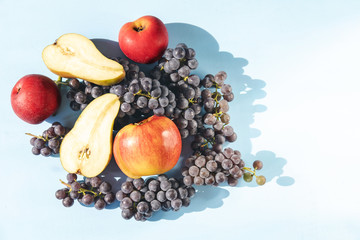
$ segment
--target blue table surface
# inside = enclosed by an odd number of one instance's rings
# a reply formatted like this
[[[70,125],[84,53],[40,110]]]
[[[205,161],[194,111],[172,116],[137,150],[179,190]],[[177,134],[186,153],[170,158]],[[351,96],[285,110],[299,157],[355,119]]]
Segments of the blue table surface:
[[[359,149],[360,137],[359,91],[360,83],[359,63],[360,47],[360,2],[356,0],[330,1],[289,1],[281,0],[259,1],[234,0],[224,1],[100,1],[20,1],[0,0],[0,70],[2,86],[1,103],[1,155],[0,180],[2,187],[0,202],[0,240],[29,239],[266,239],[360,239]],[[27,132],[39,134],[56,120],[71,126],[78,116],[68,109],[68,102],[64,97],[59,114],[38,125],[30,125],[17,118],[10,105],[10,91],[18,79],[27,74],[36,73],[56,78],[45,66],[41,58],[42,49],[64,33],[76,32],[92,39],[99,49],[109,55],[120,55],[117,39],[119,30],[123,24],[149,14],[159,17],[166,25],[169,33],[169,48],[182,41],[196,50],[199,68],[195,71],[200,77],[223,70],[228,74],[228,83],[232,85],[236,98],[230,105],[231,124],[239,136],[237,142],[225,145],[240,150],[248,166],[257,158],[264,162],[262,173],[268,179],[264,187],[241,181],[237,187],[196,187],[197,193],[190,206],[177,212],[159,212],[148,222],[125,221],[121,216],[118,202],[101,211],[75,203],[72,208],[65,208],[53,195],[61,186],[59,179],[64,179],[66,175],[57,156],[48,158],[32,155]],[[125,177],[112,160],[103,174],[118,189]],[[189,143],[185,142],[181,160],[189,154]]]

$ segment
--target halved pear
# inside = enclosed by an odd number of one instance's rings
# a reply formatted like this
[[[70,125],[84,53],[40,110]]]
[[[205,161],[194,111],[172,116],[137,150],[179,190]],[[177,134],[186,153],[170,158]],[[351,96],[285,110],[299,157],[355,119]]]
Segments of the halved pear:
[[[80,174],[87,177],[93,177],[99,175],[106,167],[110,161],[112,156],[113,132],[113,126],[115,118],[118,113],[120,105],[120,101],[116,94],[107,93],[101,96],[92,101],[83,111],[80,115],[71,131],[64,137],[60,147],[60,158],[63,168],[70,173]]]
[[[52,44],[46,47],[45,48],[42,53],[42,57],[45,64],[49,69],[49,70],[58,75],[65,78],[79,78],[99,85],[106,86],[112,85],[120,82],[125,76],[125,72],[121,64],[106,57],[97,49],[93,42],[84,36],[74,33],[68,33],[70,34],[65,34],[60,37]]]

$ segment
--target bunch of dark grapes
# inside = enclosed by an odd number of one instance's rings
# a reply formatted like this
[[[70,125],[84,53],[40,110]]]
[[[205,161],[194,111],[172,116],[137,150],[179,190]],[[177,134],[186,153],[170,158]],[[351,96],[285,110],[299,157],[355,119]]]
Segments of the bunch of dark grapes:
[[[219,154],[223,150],[223,145],[226,141],[233,142],[237,140],[237,135],[229,124],[230,122],[230,115],[228,114],[229,108],[229,103],[234,99],[234,95],[232,91],[232,87],[228,84],[223,83],[227,79],[227,75],[224,71],[220,71],[214,76],[210,74],[206,75],[201,83],[204,88],[201,93],[203,108],[204,106],[205,113],[202,118],[203,123],[203,127],[195,137],[191,147],[194,150],[202,151],[210,147]]]
[[[164,55],[157,66],[152,70],[151,75],[160,81],[164,85],[168,86],[170,90],[174,92],[176,100],[176,105],[171,108],[172,114],[166,115],[169,117],[175,122],[179,129],[182,138],[195,135],[202,126],[201,115],[202,108],[201,103],[201,81],[199,76],[195,74],[191,74],[191,70],[195,70],[198,66],[198,62],[195,57],[195,50],[187,47],[187,45],[183,43],[178,43],[174,49],[170,48],[166,49]]]
[[[127,120],[127,122],[138,121],[143,120],[151,115],[164,116],[170,117],[172,115],[174,107],[176,106],[175,95],[167,86],[160,83],[157,79],[148,77],[142,72],[137,64],[131,63],[125,59],[116,59],[124,68],[126,72],[126,76],[124,80],[118,84],[111,86],[109,92],[118,95],[120,98],[121,104],[118,116],[122,121]],[[129,120],[126,116],[131,116],[133,120]]]
[[[99,210],[103,209],[109,204],[113,203],[115,200],[115,195],[112,191],[112,186],[109,182],[104,181],[98,176],[90,178],[87,178],[83,181],[77,181],[77,175],[70,172],[67,176],[67,183],[60,181],[68,187],[56,191],[55,196],[57,199],[62,200],[62,204],[66,207],[70,207],[74,204],[74,200],[78,200],[82,204],[88,206],[94,203],[94,207]]]
[[[67,98],[70,102],[70,108],[75,111],[83,110],[91,101],[100,96],[104,94],[109,92],[110,87],[108,86],[102,86],[98,85],[85,81],[81,81],[75,78],[70,78],[65,82],[70,88],[67,93],[66,96]]]
[[[185,160],[184,166],[182,170],[183,182],[186,186],[197,185],[212,185],[217,186],[222,183],[227,182],[229,186],[236,186],[240,178],[244,176],[244,181],[250,182],[255,174],[257,180],[256,181],[259,185],[263,185],[266,180],[264,176],[256,176],[255,171],[262,169],[262,161],[256,160],[253,165],[255,170],[246,167],[244,162],[241,158],[241,153],[238,151],[231,148],[225,148],[222,152],[218,153],[215,151],[208,149],[205,151],[204,155],[199,153],[192,156]]]
[[[65,127],[58,122],[54,122],[51,127],[50,127],[46,130],[45,130],[41,136],[34,135],[29,133],[25,133],[33,137],[30,139],[30,143],[33,147],[32,148],[32,153],[35,155],[40,155],[40,154],[47,157],[53,154],[57,154],[59,153],[60,145],[64,137],[70,129]]]
[[[171,210],[178,211],[182,206],[187,207],[190,203],[190,199],[195,195],[195,190],[193,187],[184,185],[179,181],[174,178],[169,178],[163,174],[158,176],[155,178],[149,178],[145,181],[143,178],[135,179],[128,178],[121,186],[121,190],[116,193],[116,198],[120,203],[120,207],[122,211],[122,217],[125,219],[130,219],[133,217],[138,221],[144,221],[151,217],[153,213],[160,210],[167,211]]]

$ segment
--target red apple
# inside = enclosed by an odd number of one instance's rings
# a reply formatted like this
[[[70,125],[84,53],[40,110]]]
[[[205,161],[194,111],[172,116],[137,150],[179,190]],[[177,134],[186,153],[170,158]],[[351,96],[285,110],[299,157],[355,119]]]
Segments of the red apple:
[[[180,156],[182,147],[181,135],[176,125],[168,117],[153,116],[138,123],[127,125],[118,132],[115,138],[113,146],[113,154],[116,162],[125,175],[132,178],[139,178],[142,176],[161,174],[167,172],[175,166]]]
[[[129,22],[123,25],[119,33],[119,44],[122,51],[128,58],[138,63],[153,63],[161,58],[168,45],[168,33],[166,28],[163,22],[159,19],[153,16],[144,16],[132,22]]]
[[[36,74],[31,74],[23,77],[16,83],[12,90],[11,95],[11,103],[13,110],[18,117],[28,123],[33,124],[39,124],[50,116],[55,113],[59,106],[61,101],[61,96],[58,88],[54,81],[47,77],[42,75]]]

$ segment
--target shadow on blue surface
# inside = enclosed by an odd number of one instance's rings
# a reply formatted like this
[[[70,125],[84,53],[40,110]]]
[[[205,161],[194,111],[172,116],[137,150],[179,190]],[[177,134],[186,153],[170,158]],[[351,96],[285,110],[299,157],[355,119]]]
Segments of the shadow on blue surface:
[[[257,174],[266,176],[268,183],[277,177],[276,183],[280,186],[290,186],[296,182],[291,176],[282,176],[284,167],[287,161],[283,158],[277,157],[276,154],[270,151],[260,151],[254,155],[252,153],[252,146],[251,139],[261,136],[261,131],[250,126],[254,123],[254,115],[267,110],[266,106],[254,103],[258,100],[265,97],[266,93],[263,89],[266,85],[264,81],[258,79],[254,79],[244,74],[244,68],[248,63],[247,59],[234,57],[231,53],[220,51],[219,45],[213,36],[203,29],[193,25],[181,23],[166,24],[169,34],[169,47],[174,47],[177,43],[184,42],[190,47],[195,49],[197,53],[196,57],[199,62],[199,67],[193,73],[197,74],[202,78],[209,73],[214,74],[222,70],[228,73],[228,81],[232,86],[235,97],[235,101],[230,103],[230,110],[231,122],[238,137],[235,143],[228,144],[224,147],[231,147],[241,151],[243,158],[250,168],[253,161],[258,159],[264,162],[264,168]],[[163,219],[172,220],[176,219],[186,213],[203,211],[207,208],[217,208],[223,205],[223,199],[229,196],[229,191],[221,187],[203,186],[196,186],[197,194],[188,208],[182,208],[177,212],[168,212],[158,211],[149,221],[157,221]],[[113,158],[108,166],[101,175],[112,184],[115,192],[120,189],[121,183],[125,181],[126,177],[119,169]],[[104,39],[92,39],[97,48],[107,57],[125,57],[119,47],[117,42]],[[56,119],[64,124],[70,126],[75,122],[78,115],[64,110],[68,108],[68,103],[64,98],[58,115],[47,121],[52,122]],[[183,147],[181,157],[176,167],[167,173],[170,177],[180,177],[180,170],[183,160],[190,156],[192,153],[190,146],[191,139],[189,138],[183,141]],[[259,186],[255,182],[247,183],[241,180],[237,187],[255,187]],[[150,65],[140,65],[144,73],[153,68],[154,64]],[[107,207],[107,209],[113,209],[118,208],[118,202]]]

